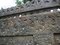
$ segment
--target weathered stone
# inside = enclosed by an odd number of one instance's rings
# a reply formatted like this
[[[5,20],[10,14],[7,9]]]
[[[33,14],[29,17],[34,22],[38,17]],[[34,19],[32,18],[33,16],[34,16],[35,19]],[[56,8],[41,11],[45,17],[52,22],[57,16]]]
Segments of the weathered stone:
[[[21,6],[13,7],[6,9],[2,9],[2,11],[0,11],[0,16],[10,15],[16,13],[14,14],[19,13],[30,11],[34,10],[39,9],[47,8],[57,6],[55,7],[60,6],[60,0],[31,0],[33,1],[29,1],[25,4]],[[7,14],[7,12],[8,12],[8,13]]]
[[[21,18],[18,16],[15,19],[14,16],[13,17],[11,17],[10,18],[8,17],[8,18],[2,18],[0,19],[0,31],[1,33],[0,33],[0,38],[1,38],[1,36],[3,36],[3,38],[0,41],[3,40],[4,38],[5,42],[4,41],[2,41],[2,43],[1,44],[4,45],[4,44],[9,45],[9,44],[12,45],[12,44],[17,45],[17,44],[26,43],[22,41],[22,39],[20,37],[23,35],[23,37],[22,38],[25,37],[26,35],[29,36],[29,35],[33,35],[32,37],[34,37],[32,38],[34,43],[33,43],[34,45],[52,45],[52,44],[55,44],[53,43],[54,40],[53,40],[53,35],[54,33],[60,33],[60,30],[59,30],[60,28],[59,22],[58,19],[60,18],[55,15],[56,14],[59,15],[60,13],[58,12],[57,13],[54,13],[54,14],[53,13],[48,15],[48,14],[45,14],[43,15],[43,14],[42,15],[39,14],[39,15],[32,15],[32,16],[29,15],[29,16],[23,16]],[[16,36],[15,35],[21,35],[21,36],[17,37],[20,38],[22,42],[18,41],[16,43],[12,43],[15,42],[15,40],[17,40],[17,38],[15,39]],[[11,37],[12,40],[11,40],[11,42],[8,43],[7,41],[10,41],[10,40],[6,40],[9,39],[10,36],[13,36]],[[31,45],[31,43],[25,45]],[[14,38],[14,42],[12,38]],[[6,36],[5,38],[4,36]],[[24,45],[24,44],[22,44],[22,45]],[[36,20],[36,19],[38,19]],[[59,14],[58,13],[59,13]],[[52,15],[53,14],[53,15]],[[29,18],[28,18],[29,17]],[[28,39],[27,39],[28,40]],[[19,42],[20,42],[20,43]]]
[[[60,0],[34,0],[30,2],[29,3],[31,4],[25,3],[27,4],[26,8],[24,4],[24,6],[21,7],[23,8],[19,7],[13,8],[13,7],[10,9],[5,10],[7,9],[4,10],[6,11],[5,14],[3,12],[5,11],[1,12],[2,13],[0,17],[1,17],[0,20],[0,45],[60,45],[60,12],[57,10],[59,7],[44,9],[42,10],[38,10],[36,9],[40,9],[52,6],[54,5],[55,6],[59,4],[60,3],[56,3]],[[36,11],[31,11],[31,10],[35,10]],[[20,13],[23,12],[25,13]],[[29,12],[26,12],[27,11]]]

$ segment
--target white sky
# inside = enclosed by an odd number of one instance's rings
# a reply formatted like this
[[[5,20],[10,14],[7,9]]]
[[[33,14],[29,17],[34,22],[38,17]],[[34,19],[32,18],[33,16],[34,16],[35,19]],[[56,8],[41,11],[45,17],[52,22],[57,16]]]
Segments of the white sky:
[[[16,6],[15,1],[16,0],[0,0],[0,9],[3,8],[5,9],[11,7]]]

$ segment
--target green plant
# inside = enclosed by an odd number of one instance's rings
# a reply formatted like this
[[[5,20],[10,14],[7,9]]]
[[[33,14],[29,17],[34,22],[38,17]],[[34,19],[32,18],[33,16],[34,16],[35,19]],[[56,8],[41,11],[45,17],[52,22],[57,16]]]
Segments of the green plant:
[[[27,2],[28,1],[32,1],[30,0],[16,0],[16,4],[19,6]]]

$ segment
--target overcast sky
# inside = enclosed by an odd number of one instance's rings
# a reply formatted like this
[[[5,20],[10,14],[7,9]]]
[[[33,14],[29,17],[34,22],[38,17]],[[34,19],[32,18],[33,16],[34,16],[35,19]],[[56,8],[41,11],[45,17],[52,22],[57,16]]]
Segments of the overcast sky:
[[[15,1],[16,0],[0,0],[0,9],[3,8],[5,9],[9,7],[16,6]]]

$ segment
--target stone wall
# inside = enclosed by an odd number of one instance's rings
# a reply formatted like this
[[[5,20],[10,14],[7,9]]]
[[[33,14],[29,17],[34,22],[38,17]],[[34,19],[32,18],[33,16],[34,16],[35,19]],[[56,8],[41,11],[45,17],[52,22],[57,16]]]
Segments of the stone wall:
[[[0,19],[0,43],[1,41],[0,45],[55,45],[55,39],[54,36],[55,38],[55,33],[58,33],[59,35],[60,31],[60,12],[52,12],[54,13],[50,12],[45,13],[47,12],[43,13],[45,12],[31,15],[26,15],[20,16],[22,15],[18,16],[11,16],[3,18]],[[59,41],[60,38],[57,39],[59,40],[57,40],[60,45],[60,41],[59,43],[60,39]],[[60,37],[60,35],[58,36],[56,37]],[[56,44],[57,44],[57,43],[56,42]]]
[[[13,14],[25,12],[35,10],[47,8],[54,7],[60,7],[60,0],[31,0],[33,1],[29,1],[24,4],[21,6],[22,5],[18,6],[17,6],[5,9],[0,10],[0,16],[4,16]]]

